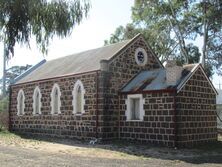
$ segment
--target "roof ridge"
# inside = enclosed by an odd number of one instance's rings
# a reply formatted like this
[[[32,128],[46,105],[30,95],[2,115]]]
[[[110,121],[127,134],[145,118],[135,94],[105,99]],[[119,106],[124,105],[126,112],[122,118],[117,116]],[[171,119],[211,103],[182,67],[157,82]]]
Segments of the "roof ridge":
[[[121,51],[128,45],[130,44],[139,37],[141,36],[141,33],[138,33],[137,35],[132,38],[128,40],[129,41],[118,50],[114,53],[113,52],[113,56],[109,59],[111,60],[114,59],[115,55],[116,55]]]
[[[99,47],[95,48],[82,51],[78,52],[68,55],[60,57],[54,59],[48,60],[46,61],[48,62],[56,60],[62,59],[66,57],[73,56],[84,53],[91,51],[100,49],[112,46],[126,42],[127,43],[123,46],[126,46],[128,43],[129,42],[133,39],[132,37],[132,39],[124,40],[117,43],[115,43]]]

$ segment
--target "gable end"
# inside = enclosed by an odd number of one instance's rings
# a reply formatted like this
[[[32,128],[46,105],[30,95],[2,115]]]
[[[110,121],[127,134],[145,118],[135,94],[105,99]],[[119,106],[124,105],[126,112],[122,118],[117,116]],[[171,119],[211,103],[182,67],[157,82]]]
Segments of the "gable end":
[[[157,56],[154,52],[150,46],[145,40],[141,34],[140,33],[138,34],[133,38],[125,45],[119,50],[115,53],[112,55],[114,56],[109,59],[109,63],[112,63],[119,54],[120,53],[125,50],[131,45],[137,41],[138,40],[142,40],[150,52],[152,57],[154,58],[160,67],[160,68],[164,68],[164,67],[160,61]]]
[[[191,71],[190,74],[187,75],[181,82],[177,87],[177,93],[179,93],[183,88],[189,80],[198,70],[199,69],[200,69],[205,78],[208,82],[215,94],[218,95],[218,93],[214,86],[210,80],[207,76],[201,64],[197,64]]]

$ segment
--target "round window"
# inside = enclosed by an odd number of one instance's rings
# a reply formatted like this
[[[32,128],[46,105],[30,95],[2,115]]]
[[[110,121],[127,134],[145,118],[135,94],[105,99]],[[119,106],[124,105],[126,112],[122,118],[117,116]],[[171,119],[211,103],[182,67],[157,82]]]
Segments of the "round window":
[[[147,54],[145,50],[146,49],[141,48],[137,48],[135,52],[135,60],[138,65],[142,66],[146,65],[147,61]]]

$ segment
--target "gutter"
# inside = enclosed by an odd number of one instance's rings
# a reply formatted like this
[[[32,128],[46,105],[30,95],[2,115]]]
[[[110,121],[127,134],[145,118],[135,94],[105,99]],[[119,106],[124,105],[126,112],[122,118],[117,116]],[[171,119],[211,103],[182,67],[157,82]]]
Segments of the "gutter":
[[[176,92],[176,89],[170,88],[172,89],[167,88],[169,89],[165,89],[153,90],[141,90],[135,91],[121,92],[121,90],[117,93],[119,94],[142,94],[157,93],[165,93]]]

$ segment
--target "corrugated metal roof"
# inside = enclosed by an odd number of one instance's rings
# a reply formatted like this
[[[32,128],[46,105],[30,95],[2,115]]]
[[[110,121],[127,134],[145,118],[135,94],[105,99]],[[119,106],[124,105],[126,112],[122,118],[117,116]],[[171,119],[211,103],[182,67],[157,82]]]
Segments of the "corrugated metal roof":
[[[161,68],[159,69],[158,69],[150,71],[142,71],[127,84],[122,90],[122,92],[132,92],[136,91],[153,90],[157,90],[164,89],[167,87],[165,79],[166,75],[165,69]]]
[[[184,82],[186,78],[192,71],[192,69],[197,65],[195,64],[191,64],[183,67],[184,69],[182,72],[181,78],[174,84],[176,85],[168,85],[166,81],[166,69],[164,68],[157,69],[150,71],[142,71],[137,75],[125,86],[123,88],[121,91],[122,92],[127,92],[146,91],[161,90],[171,88],[175,88],[183,82]]]
[[[103,60],[108,60],[114,56],[117,52],[123,48],[138,36],[135,37],[135,38],[118,43],[91,50],[75,54],[57,59],[49,61],[48,61],[29,74],[23,78],[16,82],[16,84],[28,82],[38,80],[57,77],[67,75],[86,72],[90,71],[99,70],[100,68],[100,61]]]
[[[163,85],[164,86],[162,81],[165,76],[165,70],[161,68],[151,71],[142,71],[127,84],[122,90],[122,92],[126,92],[137,91],[142,90],[140,89],[147,90],[151,88],[149,87],[153,87],[150,89],[162,89]],[[154,83],[159,83],[156,85],[152,84]]]

